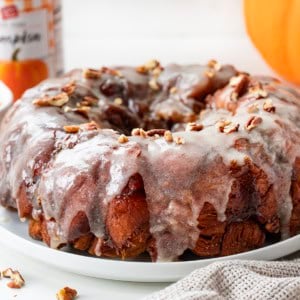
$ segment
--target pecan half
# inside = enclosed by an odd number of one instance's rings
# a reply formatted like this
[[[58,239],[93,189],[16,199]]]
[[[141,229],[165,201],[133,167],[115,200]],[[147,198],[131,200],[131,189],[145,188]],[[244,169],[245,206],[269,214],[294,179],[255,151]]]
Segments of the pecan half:
[[[40,106],[52,106],[61,107],[66,104],[69,100],[69,97],[67,93],[63,92],[54,96],[46,96],[41,98],[35,99],[34,99],[32,103],[35,105]]]
[[[77,291],[74,289],[67,287],[63,287],[65,288],[60,289],[56,295],[57,299],[58,300],[71,300],[75,299],[75,298],[77,295]]]
[[[245,126],[245,129],[248,131],[250,131],[255,128],[260,124],[262,123],[262,119],[261,117],[253,116],[247,121],[247,122]]]
[[[10,281],[7,285],[8,287],[16,289],[20,289],[25,284],[25,280],[24,279],[19,272],[10,268],[7,269],[1,272],[2,277],[7,278],[9,278],[13,281]]]

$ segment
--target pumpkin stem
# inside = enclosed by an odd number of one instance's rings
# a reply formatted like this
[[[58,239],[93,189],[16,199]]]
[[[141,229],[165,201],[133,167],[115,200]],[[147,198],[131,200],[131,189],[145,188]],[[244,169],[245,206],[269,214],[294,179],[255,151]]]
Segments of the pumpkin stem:
[[[12,55],[12,61],[17,61],[18,59],[18,55],[21,49],[20,48],[16,48],[18,49],[15,49]]]

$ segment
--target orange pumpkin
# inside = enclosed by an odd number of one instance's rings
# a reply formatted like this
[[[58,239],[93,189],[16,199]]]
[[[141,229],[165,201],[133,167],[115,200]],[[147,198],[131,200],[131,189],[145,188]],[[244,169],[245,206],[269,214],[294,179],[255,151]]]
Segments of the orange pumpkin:
[[[286,79],[295,83],[300,84],[300,1],[284,0],[244,0],[244,10],[247,30],[254,44],[260,52],[263,57],[269,65]]]
[[[43,61],[35,59],[18,61],[17,56],[20,50],[18,49],[12,54],[12,60],[8,61],[0,61],[0,78],[12,91],[14,96],[14,100],[18,100],[22,95],[25,90],[34,86],[40,82],[48,77],[48,70],[47,66]]]

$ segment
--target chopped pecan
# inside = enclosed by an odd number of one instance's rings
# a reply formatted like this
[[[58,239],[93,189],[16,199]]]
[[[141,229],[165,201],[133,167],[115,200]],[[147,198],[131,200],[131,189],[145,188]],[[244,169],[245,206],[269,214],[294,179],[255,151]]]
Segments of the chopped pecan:
[[[160,87],[159,83],[158,83],[156,78],[151,78],[149,82],[149,85],[152,90],[157,91],[161,88]]]
[[[69,100],[69,97],[67,93],[63,92],[54,96],[47,96],[33,100],[32,104],[39,106],[52,106],[61,107],[66,104]]]
[[[91,108],[90,106],[82,106],[78,105],[77,107],[73,108],[68,106],[64,107],[64,112],[68,113],[69,112],[73,112],[78,113],[84,116],[88,116],[88,112],[92,109]],[[80,104],[82,104],[81,102]]]
[[[253,116],[252,116],[247,122],[245,126],[245,129],[248,131],[250,131],[256,127],[260,124],[262,123],[262,119],[261,117]]]
[[[218,127],[220,132],[227,134],[234,132],[237,132],[239,128],[239,124],[227,120],[225,121],[221,121],[217,123]]]
[[[276,109],[271,99],[266,99],[263,105],[263,109],[268,112],[270,113],[274,113]]]
[[[175,143],[179,145],[185,144],[185,140],[181,137],[180,136],[176,136],[173,138]]]
[[[170,88],[169,91],[170,94],[174,94],[178,92],[178,90],[176,86],[174,86]]]
[[[78,125],[67,125],[63,127],[65,132],[68,133],[75,133],[79,132],[80,128],[80,126]]]
[[[85,105],[91,106],[96,105],[98,102],[98,98],[91,96],[84,96],[83,99],[82,104],[87,104]]]
[[[76,85],[74,81],[71,81],[71,82],[62,87],[62,91],[66,93],[69,96],[73,94],[76,88]]]
[[[83,130],[90,131],[99,129],[101,127],[94,121],[92,121],[88,123],[81,124],[80,127]]]
[[[114,99],[114,104],[118,105],[122,105],[123,101],[123,99],[119,97]]]
[[[155,77],[159,77],[159,76],[163,70],[164,69],[160,66],[156,67],[156,68],[152,70],[151,74],[153,74],[151,75]]]
[[[251,104],[249,107],[248,105],[247,112],[250,113],[255,113],[259,111],[258,104],[256,103]]]
[[[164,135],[166,131],[166,129],[153,129],[149,130],[146,132],[147,136],[151,137],[154,136],[164,136]]]
[[[100,78],[102,74],[101,70],[99,70],[88,68],[90,69],[87,69],[83,70],[83,77],[87,79],[98,79]]]
[[[68,133],[76,133],[82,130],[88,131],[95,130],[99,129],[99,125],[94,121],[92,121],[88,123],[84,123],[79,125],[67,125],[63,127],[65,132]]]
[[[120,70],[111,68],[109,67],[104,66],[104,67],[101,68],[101,72],[106,74],[119,77],[123,77],[123,73]]]
[[[63,287],[65,288],[60,289],[56,295],[57,299],[58,300],[71,300],[75,299],[75,298],[77,295],[77,291],[74,289],[67,287]]]
[[[85,116],[87,116],[89,111],[91,110],[91,107],[89,106],[79,106],[79,107],[74,109],[74,111],[81,114]]]
[[[13,281],[11,281],[6,285],[11,288],[18,289],[25,285],[25,281],[24,279],[19,272],[10,268],[7,269],[1,272],[1,276],[5,278],[9,278]]]
[[[151,70],[154,74],[153,73],[154,77],[156,73],[158,76],[162,70],[162,69],[159,62],[156,60],[151,60],[149,61],[143,65],[139,66],[136,68],[136,72],[143,74],[146,74],[150,72]]]
[[[156,60],[155,59],[148,61],[144,66],[147,68],[145,69],[152,70],[159,66],[161,64]]]
[[[131,133],[132,136],[136,136],[145,137],[147,136],[147,133],[141,128],[134,128]]]
[[[123,75],[120,70],[118,70],[106,67],[102,67],[101,69],[101,73],[103,73],[115,76],[122,77],[123,77]]]
[[[238,93],[236,92],[232,92],[230,96],[230,100],[236,102],[238,99]]]
[[[121,134],[118,139],[118,142],[121,143],[127,143],[129,140],[127,136],[123,134]]]
[[[207,65],[208,67],[212,68],[216,71],[219,71],[221,68],[221,64],[216,61],[216,60],[213,59],[209,61]]]
[[[223,132],[224,127],[230,125],[231,123],[231,121],[227,120],[222,120],[218,122],[217,121],[216,125],[220,132]]]
[[[267,91],[265,91],[261,85],[262,84],[257,84],[259,85],[250,88],[249,91],[251,95],[257,99],[266,98],[268,95]]]
[[[69,112],[74,111],[72,110],[74,109],[69,106],[65,106],[64,108],[64,112],[68,113]]]
[[[137,73],[146,74],[148,73],[148,71],[144,65],[143,65],[136,67],[136,71]]]
[[[244,74],[240,74],[240,75],[232,77],[230,80],[229,84],[232,88],[233,86],[233,91],[232,91],[230,99],[233,101],[237,101],[238,97],[242,95],[246,90],[249,82],[249,78],[248,76]]]
[[[188,131],[201,131],[203,129],[203,125],[202,124],[198,124],[194,122],[190,122],[192,123],[187,123],[185,130]]]
[[[229,125],[224,127],[223,132],[227,134],[234,132],[237,132],[239,128],[239,126],[241,125],[232,123]]]
[[[173,136],[171,132],[172,131],[167,130],[166,132],[165,130],[164,137],[167,142],[173,142]]]
[[[215,72],[212,70],[205,70],[204,73],[208,78],[211,78],[215,76]]]

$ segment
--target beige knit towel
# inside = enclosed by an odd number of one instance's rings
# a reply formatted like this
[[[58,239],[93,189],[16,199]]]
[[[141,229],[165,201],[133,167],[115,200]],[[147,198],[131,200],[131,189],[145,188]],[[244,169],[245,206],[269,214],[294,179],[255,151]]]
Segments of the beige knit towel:
[[[300,260],[271,262],[259,261],[246,261],[236,260],[217,263],[214,263],[204,268],[198,269],[183,279],[165,289],[160,291],[145,298],[145,300],[216,300],[244,299],[265,300],[300,299]]]

